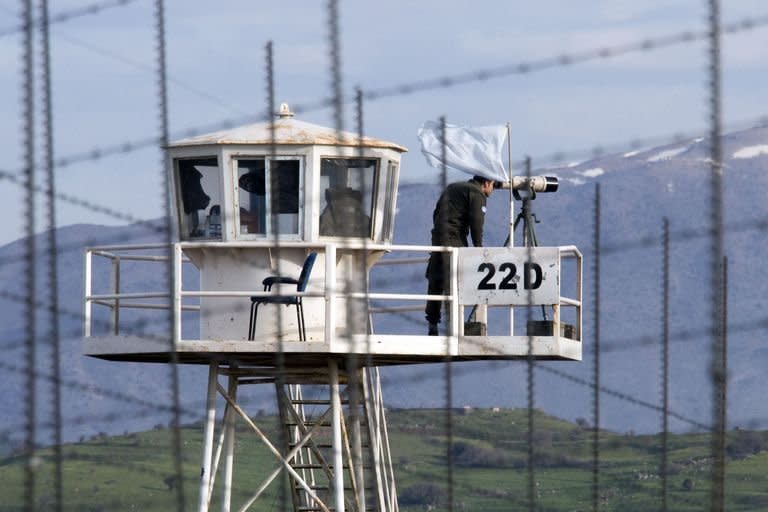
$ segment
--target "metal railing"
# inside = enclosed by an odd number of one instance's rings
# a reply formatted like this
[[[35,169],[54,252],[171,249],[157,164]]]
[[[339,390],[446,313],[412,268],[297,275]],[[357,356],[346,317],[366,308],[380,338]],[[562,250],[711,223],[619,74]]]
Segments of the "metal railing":
[[[123,262],[151,262],[168,264],[168,256],[149,254],[134,254],[138,251],[163,251],[167,247],[162,244],[145,244],[143,245],[121,245],[86,248],[84,263],[84,313],[83,317],[85,337],[90,337],[92,332],[93,310],[93,305],[104,306],[110,310],[110,332],[115,335],[120,334],[120,317],[121,309],[167,310],[169,305],[156,302],[135,302],[140,299],[169,299],[169,294],[165,292],[149,292],[125,293],[121,291],[122,269]],[[93,281],[94,257],[107,259],[110,263],[110,276],[109,293],[93,294]],[[199,305],[185,305],[181,308],[190,311],[199,311]],[[182,263],[191,263],[189,259],[184,258]]]
[[[412,301],[420,304],[411,306],[371,307],[370,313],[395,313],[421,310],[425,301],[448,301],[451,314],[448,336],[458,336],[463,334],[460,311],[464,306],[458,300],[458,247],[368,244],[357,241],[325,243],[294,241],[286,241],[280,249],[311,249],[325,254],[324,282],[322,291],[289,292],[279,291],[281,296],[323,298],[325,303],[325,340],[331,340],[337,329],[337,299],[363,299],[369,301]],[[120,287],[124,279],[122,265],[126,261],[168,263],[167,255],[145,253],[153,251],[160,252],[166,248],[161,244],[110,246],[87,248],[85,252],[84,287],[84,336],[92,337],[93,305],[107,307],[110,311],[109,331],[114,335],[120,334],[120,314],[122,309],[168,310],[169,305],[173,308],[175,325],[181,325],[182,311],[195,311],[205,314],[197,304],[191,304],[185,299],[271,297],[276,293],[259,290],[232,290],[216,291],[183,289],[182,266],[191,262],[184,254],[185,250],[201,250],[266,249],[272,247],[271,241],[258,242],[181,242],[174,244],[172,267],[176,286],[172,297],[161,291],[125,293]],[[336,253],[351,251],[381,251],[387,253],[414,253],[447,252],[451,256],[450,293],[443,295],[412,293],[348,292],[337,286]],[[582,255],[575,246],[559,247],[560,258],[576,259],[576,298],[561,296],[558,304],[553,304],[555,328],[559,328],[559,306],[576,308],[577,338],[581,336],[582,310]],[[93,294],[94,268],[94,257],[107,259],[110,263],[109,293]],[[423,265],[428,259],[423,256],[414,258],[395,257],[377,262],[376,266],[399,265]],[[174,343],[182,342],[181,329],[176,329],[178,336]],[[154,298],[155,302],[141,301]],[[510,306],[502,306],[512,310],[515,306]],[[157,299],[167,299],[164,304]],[[513,334],[511,324],[509,336]]]

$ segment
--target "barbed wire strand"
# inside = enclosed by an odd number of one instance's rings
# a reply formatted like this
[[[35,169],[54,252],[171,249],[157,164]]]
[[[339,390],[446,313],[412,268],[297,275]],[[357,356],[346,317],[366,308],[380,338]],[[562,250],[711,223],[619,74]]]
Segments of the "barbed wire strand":
[[[635,340],[633,340],[629,343],[623,343],[619,342],[608,346],[601,352],[605,353],[608,352],[633,348],[639,345],[648,345],[654,343],[653,337],[645,337]],[[675,337],[681,339],[678,341],[684,341],[688,339],[695,339],[707,334],[706,330],[702,331],[692,330],[687,331],[683,330],[675,333]],[[743,331],[763,328],[767,321],[764,319],[759,321],[744,324],[740,324],[734,328]],[[71,316],[79,317],[79,313],[71,313]],[[142,333],[137,334],[142,335]]]
[[[612,352],[632,349],[638,346],[648,346],[657,343],[654,337],[637,338],[630,339],[626,342],[616,342],[600,349],[602,353]],[[706,328],[694,330],[680,330],[673,334],[673,338],[677,342],[696,340],[708,335],[710,331]],[[741,332],[764,329],[768,323],[768,317],[756,321],[737,324],[730,329],[735,332],[737,331]],[[167,339],[139,331],[132,331],[129,329],[126,333],[148,339],[158,341]],[[13,300],[21,301],[25,300],[22,296],[13,294],[8,292],[1,292],[0,296]],[[81,312],[63,312],[74,318],[81,319]],[[108,322],[102,322],[99,324],[111,329],[112,325]],[[400,317],[412,322],[417,322],[412,318],[402,315]],[[36,307],[41,308],[46,308],[45,304],[40,303],[36,303]],[[217,314],[217,310],[212,310],[209,314],[213,315]]]
[[[122,424],[127,420],[157,418],[157,407],[146,407],[140,406],[138,410],[127,410],[122,406],[119,412],[109,412],[101,414],[84,414],[67,417],[66,422],[69,427],[93,426],[97,424]],[[192,422],[192,424],[181,425],[183,429],[203,422],[200,412],[205,406],[205,401],[196,401],[183,410],[183,416]],[[269,399],[249,397],[243,397],[237,400],[240,405],[252,407],[259,407],[261,411],[257,410],[256,415],[263,415],[263,407],[273,405],[273,401]],[[0,437],[6,436],[24,429],[24,424],[12,424],[0,430]],[[50,422],[42,422],[37,425],[43,430],[52,430],[56,427]]]
[[[600,398],[600,341],[600,309],[601,305],[600,298],[600,274],[601,207],[600,184],[596,183],[594,188],[593,215],[594,213],[593,228],[593,345],[592,351],[593,357],[593,382],[592,411],[593,415],[592,468],[593,475],[592,484],[592,508],[594,512],[598,512],[599,508],[600,488]]]
[[[270,161],[265,163],[265,171],[269,169],[270,175],[269,191],[272,197],[279,197],[278,180],[271,176],[272,169],[271,165],[277,154],[276,91],[274,48],[273,41],[269,40],[265,47],[265,97],[266,101],[265,115],[268,119],[270,139],[268,152]],[[277,335],[277,346],[278,350],[275,359],[275,365],[277,372],[275,379],[275,387],[278,410],[281,425],[278,430],[278,439],[281,447],[288,447],[290,440],[286,425],[289,413],[288,408],[293,406],[285,400],[286,395],[285,391],[290,385],[285,377],[287,367],[284,347],[285,339],[282,307],[278,307],[274,319],[274,328]],[[274,246],[274,266],[276,275],[282,275],[281,241],[279,234],[279,201],[272,201],[271,206],[269,225]],[[277,498],[283,507],[295,499],[295,491],[288,478],[281,478]]]
[[[534,337],[531,328],[526,324],[527,349],[526,362],[527,416],[528,472],[527,476],[528,508],[529,512],[535,512],[538,508],[537,503],[535,461],[535,396],[535,374]],[[533,260],[533,247],[538,244],[533,231],[534,227],[531,213],[529,207],[524,207],[523,230],[523,241],[526,248],[527,264]],[[532,320],[531,309],[533,302],[533,289],[529,287],[526,293],[528,305],[526,309],[526,315],[528,323]],[[527,178],[531,179],[532,161],[530,157],[525,158],[525,173]],[[525,192],[528,197],[533,197],[534,191]],[[514,233],[510,233],[510,246],[514,245],[512,239]],[[553,329],[557,326],[552,322]],[[553,332],[554,336],[560,334]],[[524,272],[528,272],[527,268]]]
[[[152,231],[159,233],[164,233],[164,228],[161,228],[149,221],[137,218],[130,214],[118,211],[110,207],[106,206],[81,198],[64,193],[59,192],[55,192],[54,197],[58,200],[74,205],[82,207],[95,213],[99,213],[115,219],[142,225]],[[5,170],[0,170],[0,180],[5,179],[22,186],[22,180],[15,174]],[[45,195],[45,189],[34,184],[31,189],[34,193]]]
[[[153,402],[148,402],[123,394],[116,394],[113,390],[69,380],[62,380],[60,385],[81,391],[89,390],[106,397],[146,406],[151,406]],[[657,405],[638,399],[625,393],[601,386],[600,392],[638,406],[661,412],[662,408]],[[593,387],[594,383],[552,368],[544,366],[537,361],[537,367],[554,375],[589,388]],[[708,431],[712,428],[675,412],[669,411],[670,416],[694,427]],[[418,374],[412,377],[398,380],[401,384],[422,382],[427,379],[422,375]],[[464,369],[460,370],[454,369],[454,376],[464,376],[485,371],[481,370]],[[161,404],[153,404],[159,411],[171,411],[169,407]],[[50,376],[41,373],[36,375],[36,379],[50,379]],[[20,367],[6,366],[8,370],[23,371]],[[186,410],[185,414],[197,414],[193,411]],[[69,315],[78,315],[70,312]],[[768,324],[768,318],[765,323]]]
[[[719,304],[721,300],[724,300],[724,294],[717,294],[713,302],[715,304]],[[569,65],[572,63],[567,61],[570,59],[564,59],[562,62],[563,65]],[[727,323],[723,322],[722,335],[724,339],[724,335],[725,337],[724,327]],[[595,430],[599,430],[599,422],[595,422]],[[716,260],[715,265],[719,267],[720,263],[719,260]],[[712,161],[717,162],[721,161],[718,159],[712,159]],[[599,244],[596,244],[596,250],[599,251]],[[722,235],[722,220],[720,223],[721,231]],[[722,280],[725,281],[726,277],[723,277]],[[725,309],[725,305],[723,304],[722,308]],[[725,394],[723,393],[720,395],[722,396]],[[546,366],[542,368],[547,368]]]
[[[608,47],[600,47],[580,52],[568,53],[552,57],[466,72],[424,80],[419,80],[365,91],[365,99],[371,101],[391,97],[400,97],[416,93],[450,88],[512,75],[526,75],[546,70],[571,66],[599,60],[605,60],[633,53],[649,52],[682,44],[686,44],[708,40],[709,31],[703,31],[684,31],[653,38],[647,38],[629,43]],[[733,34],[768,25],[768,14],[754,17],[748,17],[728,24],[723,27],[723,33]]]
[[[448,486],[448,512],[454,511],[455,498],[454,485],[455,477],[454,464],[455,466],[454,455],[453,408],[453,366],[450,354],[450,343],[446,343],[446,354],[444,366],[446,387],[445,392],[445,401],[446,409],[445,414],[447,474],[446,479]],[[447,173],[447,127],[446,116],[439,117],[441,154],[439,181],[440,189],[444,194],[448,186]],[[440,222],[440,243],[446,243],[447,238],[445,222]],[[445,257],[440,268],[445,276]],[[451,309],[448,320],[449,325],[451,325],[453,312]],[[444,275],[441,282],[446,283]],[[444,309],[442,303],[439,308]]]
[[[164,412],[173,413],[173,407],[157,402],[152,402],[121,392],[115,391],[111,389],[67,378],[61,378],[58,382],[50,374],[37,370],[32,372],[34,380],[46,381],[66,388],[72,390],[95,394],[124,403],[130,403],[146,407],[151,407],[160,412]],[[24,374],[28,371],[26,367],[0,361],[0,365],[4,370],[20,374]],[[198,413],[194,411],[184,411],[188,414],[192,415]]]
[[[608,388],[601,384],[599,388],[599,393],[616,398],[622,401],[636,405],[659,413],[663,412],[663,408],[657,404],[645,401],[623,392]],[[543,371],[580,385],[591,388],[594,388],[594,381],[590,381],[557,369],[550,366],[544,366],[541,362],[537,362],[537,367]],[[669,416],[698,429],[705,432],[712,432],[712,426],[687,417],[670,410]]]
[[[60,12],[52,16],[46,21],[41,17],[36,20],[31,20],[30,25],[33,30],[38,25],[40,26],[67,22],[81,17],[98,14],[111,8],[126,6],[137,0],[109,0],[100,2],[77,8]],[[0,30],[0,38],[22,32],[26,29],[26,24],[22,23],[14,27],[10,27]]]
[[[74,154],[56,160],[55,167],[65,167],[76,163],[97,161],[116,154],[126,154],[142,149],[158,145],[162,143],[157,137],[149,137],[137,141],[125,142],[109,146],[95,148],[87,152]],[[151,221],[142,220],[128,213],[115,210],[110,207],[68,194],[56,194],[58,200],[117,219],[144,225],[149,229],[162,232],[162,228],[153,225]],[[677,143],[686,138],[694,139],[697,135],[693,134],[686,136],[679,133],[669,135],[643,139],[635,139],[612,146],[616,152],[630,148],[634,149],[647,144]],[[578,150],[570,152],[559,151],[543,159],[553,164],[571,158],[581,157],[589,153],[596,158],[606,153],[605,146],[597,145],[589,149]],[[0,179],[6,179],[19,186],[23,186],[23,181],[18,173],[0,169]],[[768,126],[768,115],[762,115],[750,121],[743,121],[739,123],[751,126]],[[193,129],[184,134],[189,136],[202,134],[206,129]],[[226,121],[223,125],[209,128],[214,129],[235,126],[235,121]],[[542,173],[553,170],[548,168],[539,168],[534,171]],[[524,160],[513,163],[513,167],[524,165]],[[651,247],[656,242],[652,241],[646,244]],[[301,111],[299,107],[293,109],[297,113]],[[43,189],[34,189],[44,194]],[[247,121],[252,121],[253,117],[248,117]]]
[[[637,340],[633,340],[629,343],[614,343],[612,346],[614,351],[633,348],[639,345],[649,345],[655,343],[654,338],[649,337]],[[706,330],[700,330],[678,331],[674,336],[681,341],[699,339],[710,331]],[[133,330],[122,328],[124,332],[138,337],[156,341],[166,342],[166,338],[160,337],[137,330]],[[751,330],[764,328],[768,322],[768,318],[757,322],[742,324],[737,327],[740,330]],[[10,299],[23,300],[20,296],[7,292],[2,292],[0,295]],[[82,313],[73,311],[64,313],[69,316],[80,319]],[[101,322],[100,325],[105,326],[109,329],[113,328],[110,322]],[[35,307],[44,308],[45,304],[37,303]],[[214,309],[208,315],[214,315],[219,312]],[[149,322],[145,320],[142,325],[147,325]],[[601,352],[605,353],[606,349],[601,349]],[[408,318],[409,321],[415,321],[412,318]],[[245,306],[240,310],[245,310]]]
[[[653,249],[657,243],[656,238],[651,233],[632,239],[626,238],[619,242],[605,244],[601,249],[603,255],[608,256],[641,249]],[[764,217],[725,224],[722,230],[726,233],[733,234],[744,233],[752,231],[768,231],[768,217]],[[129,241],[137,235],[115,235],[111,237],[69,244],[59,245],[57,251],[61,255],[73,250],[81,251],[84,246],[99,246],[115,244],[121,241]],[[711,230],[708,226],[697,229],[680,229],[670,234],[671,238],[678,242],[694,240],[711,236]],[[151,232],[163,234],[166,228],[160,224],[164,219],[141,220],[118,213],[125,220],[131,221],[136,225],[147,228]],[[7,256],[0,257],[0,266],[18,261],[19,256],[12,253]],[[5,171],[0,170],[0,179],[9,176],[16,183],[23,187],[23,182],[19,177]],[[53,193],[57,198],[68,201],[70,197],[57,193]],[[41,187],[35,187],[36,192],[45,194],[45,190]],[[371,282],[376,285],[376,280]],[[77,202],[83,202],[79,198]]]
[[[150,220],[144,220],[127,213],[72,195],[61,193],[56,193],[57,200],[117,219],[141,225],[154,232],[163,233],[165,228]],[[625,240],[620,244],[604,246],[603,250],[606,255],[617,252],[645,247],[654,247],[656,243],[654,235],[648,235],[635,241]],[[752,229],[768,230],[768,219],[761,219],[754,222],[741,222],[726,229],[729,231],[742,231]],[[109,155],[111,149],[99,148],[80,156],[68,157],[76,160],[82,157],[83,160],[98,160]],[[24,182],[18,173],[0,169],[0,180],[5,179],[23,188]],[[684,231],[671,235],[676,239],[681,237],[694,238],[701,236],[709,236],[709,230],[700,231]],[[130,152],[130,148],[135,147],[131,142],[113,146],[114,151],[125,152]],[[572,153],[571,156],[582,155],[589,152],[602,154],[601,146],[596,146],[590,150],[586,149]],[[659,137],[657,141],[679,142],[681,135],[675,134],[665,138]],[[551,161],[566,159],[570,155],[560,152],[549,157]],[[768,116],[762,116],[752,121],[761,125],[768,125]],[[144,147],[159,144],[158,139],[153,136]],[[638,143],[637,139],[625,143],[631,147],[636,147]],[[547,168],[538,168],[535,172],[543,173],[552,170]],[[46,193],[42,187],[35,187],[35,191],[41,194]],[[515,166],[524,165],[524,161],[519,161]]]
[[[347,357],[347,365],[348,381],[349,396],[348,411],[349,421],[352,425],[352,430],[354,446],[353,463],[357,470],[355,481],[358,488],[357,501],[363,510],[368,500],[378,500],[377,496],[366,495],[371,477],[365,473],[363,452],[365,443],[364,430],[367,424],[367,437],[370,443],[372,427],[366,423],[365,412],[371,402],[366,400],[364,385],[369,384],[375,376],[374,372],[372,335],[373,331],[373,319],[361,302],[355,302],[354,307],[355,320],[358,326],[364,326],[366,356],[361,356],[351,350]],[[364,107],[361,89],[356,89],[354,108],[354,124],[357,137],[356,156],[362,162],[365,158],[365,126]],[[358,263],[351,267],[360,278],[356,280],[358,289],[366,293],[370,290],[369,271],[371,263],[369,256],[368,240],[364,239],[362,253]],[[373,190],[376,182],[375,176],[369,176],[364,172],[361,182],[361,190]],[[369,397],[373,395],[374,389],[369,389]],[[379,169],[379,177],[384,173],[384,169]],[[370,304],[366,299],[365,305]]]
[[[43,116],[42,130],[45,177],[45,200],[47,232],[47,283],[49,299],[48,317],[49,327],[48,336],[51,344],[50,363],[54,380],[58,381],[61,375],[59,317],[57,238],[57,229],[55,211],[55,181],[53,161],[54,144],[53,135],[51,74],[48,0],[40,0],[39,6],[40,28],[42,117]],[[50,385],[51,413],[53,428],[54,473],[53,477],[54,495],[53,509],[57,512],[63,511],[62,426],[61,393],[58,386]]]
[[[713,512],[725,510],[725,466],[724,449],[726,425],[723,421],[726,407],[724,392],[726,378],[722,351],[725,327],[722,323],[722,299],[725,293],[722,281],[723,272],[721,266],[724,257],[723,212],[723,185],[722,142],[720,42],[721,34],[720,0],[706,0],[707,9],[708,99],[710,130],[709,136],[710,162],[710,219],[711,236],[710,240],[711,312],[712,335],[711,341],[712,411],[713,416],[712,455],[714,460],[711,474],[710,509]]]
[[[349,445],[346,449],[350,451],[351,461],[348,468],[348,476],[352,490],[351,505],[365,509],[365,483],[362,469],[359,407],[361,402],[359,370],[360,363],[356,354],[351,351],[346,357],[347,389],[349,390],[348,405],[349,416],[346,436],[350,439],[344,443]],[[333,127],[339,140],[343,138],[345,116],[343,98],[343,77],[341,31],[339,12],[339,2],[335,0],[328,0],[326,4],[326,19],[328,62],[330,96],[333,100],[332,111]],[[357,288],[368,284],[362,277],[354,274],[361,268],[352,260],[341,266],[344,292],[348,294]],[[354,330],[359,327],[360,318],[357,312],[356,302],[348,298],[344,302],[345,322],[343,330],[345,336],[350,338]],[[344,501],[346,492],[338,487],[345,477],[332,479],[329,486],[335,498],[333,502],[336,507],[344,507],[338,500],[340,495]],[[365,191],[366,179],[364,175],[359,186]],[[343,410],[338,410],[333,414],[338,414],[343,422]],[[331,382],[339,392],[340,381]],[[359,144],[355,151],[360,152]],[[337,472],[343,473],[343,468]]]
[[[113,51],[107,49],[102,46],[96,45],[74,37],[57,32],[56,38],[89,51],[106,58],[126,65],[138,70],[145,71],[153,75],[157,72],[153,65],[142,62]],[[232,114],[241,117],[248,115],[242,109],[231,104],[225,100],[207,91],[196,87],[177,77],[168,74],[167,82],[217,106],[226,109]]]
[[[171,196],[170,183],[166,171],[169,136],[166,49],[165,22],[165,7],[164,0],[155,0],[154,5],[155,39],[157,66],[157,92],[160,147],[159,171],[163,185],[161,190],[160,205],[165,208],[165,232],[167,248],[167,262],[164,278],[169,300],[174,296],[176,288],[176,279],[181,279],[174,270],[174,252],[171,204],[168,200]],[[169,356],[169,372],[172,407],[172,457],[178,483],[175,487],[176,493],[176,505],[178,512],[184,512],[186,508],[183,480],[181,425],[181,411],[178,364],[179,356],[175,346],[177,340],[181,338],[180,326],[175,320],[175,308],[169,306],[166,318],[166,325],[170,335],[167,341]]]
[[[36,392],[34,370],[37,358],[35,342],[37,337],[36,310],[33,304],[36,287],[36,278],[34,260],[36,245],[33,235],[35,228],[35,197],[33,191],[35,187],[35,124],[32,7],[32,0],[21,0],[21,13],[23,29],[22,50],[22,103],[22,145],[24,152],[24,186],[25,190],[24,203],[25,229],[27,237],[24,244],[24,289],[26,294],[24,305],[25,333],[25,385],[27,390],[24,402],[26,423],[23,454],[25,460],[24,473],[24,498],[25,510],[32,511],[35,507],[36,477],[34,465],[36,430]]]
[[[676,39],[680,42],[691,42],[707,38],[707,33],[694,34],[690,32],[683,32],[679,34],[665,36],[657,39],[648,38],[626,45],[599,48],[582,54],[566,54],[555,57],[551,57],[532,62],[504,66],[498,69],[510,69],[525,70],[522,74],[530,74],[539,69],[546,69],[548,64],[570,67],[578,63],[588,61],[583,58],[585,54],[612,56],[624,54],[622,49],[633,48],[645,51],[650,51],[663,48],[665,41]],[[94,149],[86,152],[73,154],[56,160],[56,167],[64,167],[73,163],[91,160],[114,154],[133,152],[159,143],[156,137],[150,137]],[[190,137],[210,131],[228,129],[243,123],[269,120],[269,113],[232,118],[194,128],[187,129],[179,133],[178,137]],[[768,24],[768,15],[745,18],[726,26],[724,32],[732,34],[748,30],[753,30]],[[298,114],[333,107],[335,99],[330,97],[299,104],[294,106],[294,112]],[[436,87],[450,87],[463,82],[444,77],[433,81]],[[410,94],[415,88],[408,84],[393,86],[393,89],[402,89],[401,95]],[[375,91],[363,92],[364,99],[371,100],[371,95],[384,97],[394,96],[394,94],[380,94]],[[478,81],[485,81],[486,71],[475,72]],[[352,102],[354,97],[342,97],[342,102]]]
[[[661,428],[661,458],[660,463],[661,497],[661,512],[668,512],[668,455],[669,445],[668,441],[669,425],[669,340],[670,306],[669,302],[670,296],[670,253],[669,220],[665,216],[662,226],[662,307],[661,360],[661,399],[662,403]]]

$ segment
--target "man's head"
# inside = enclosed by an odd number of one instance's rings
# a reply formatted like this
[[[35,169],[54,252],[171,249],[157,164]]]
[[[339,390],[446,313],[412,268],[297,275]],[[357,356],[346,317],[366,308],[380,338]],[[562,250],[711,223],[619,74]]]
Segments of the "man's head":
[[[490,197],[491,193],[493,192],[494,188],[495,181],[479,175],[476,175],[471,179],[476,182],[481,186],[481,190],[486,197]]]

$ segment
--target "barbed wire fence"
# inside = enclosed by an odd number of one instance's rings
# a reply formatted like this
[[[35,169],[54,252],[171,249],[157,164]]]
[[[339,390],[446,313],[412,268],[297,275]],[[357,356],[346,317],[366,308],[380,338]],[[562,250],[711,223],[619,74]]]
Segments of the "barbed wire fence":
[[[600,290],[606,284],[600,270],[600,257],[618,257],[630,250],[659,248],[659,237],[651,235],[603,246],[601,235],[599,186],[595,187],[592,259],[594,274],[592,338],[583,340],[594,359],[590,380],[528,359],[529,428],[534,428],[533,368],[589,389],[593,406],[591,450],[591,509],[601,510],[601,397],[609,396],[660,415],[662,419],[661,510],[667,510],[667,450],[668,418],[674,418],[711,435],[712,460],[710,510],[723,510],[725,505],[727,378],[726,339],[728,333],[766,330],[768,317],[730,326],[727,320],[727,281],[724,234],[741,231],[763,233],[768,230],[768,218],[731,226],[724,222],[723,167],[719,40],[725,35],[768,27],[768,16],[753,17],[721,26],[718,0],[708,0],[708,28],[700,32],[686,32],[615,47],[605,47],[586,52],[410,82],[384,88],[361,90],[358,109],[362,113],[362,102],[374,102],[441,89],[480,84],[513,75],[531,74],[558,67],[568,67],[591,61],[616,58],[630,53],[660,51],[675,45],[705,42],[709,45],[709,134],[711,174],[709,225],[699,230],[669,231],[668,220],[662,226],[662,336],[630,337],[601,341]],[[173,401],[171,406],[116,391],[107,382],[97,385],[61,375],[60,338],[78,337],[80,333],[57,333],[60,316],[81,317],[81,311],[58,304],[56,260],[64,253],[82,250],[81,246],[60,247],[55,237],[54,204],[58,201],[73,204],[97,214],[136,223],[152,236],[164,236],[169,247],[173,241],[170,210],[162,223],[142,220],[87,199],[59,193],[55,191],[54,170],[168,144],[168,133],[162,0],[156,0],[156,43],[158,50],[158,114],[161,124],[161,135],[126,141],[59,158],[53,157],[48,26],[130,4],[135,0],[101,2],[48,17],[46,1],[41,1],[40,15],[33,20],[31,0],[23,0],[21,25],[0,31],[0,38],[18,33],[23,36],[22,71],[24,106],[22,117],[25,160],[20,171],[0,170],[0,181],[19,187],[25,198],[26,235],[23,253],[0,259],[0,265],[24,264],[24,294],[0,289],[0,298],[23,305],[26,320],[23,340],[0,340],[4,349],[25,348],[24,365],[0,363],[5,372],[25,375],[24,412],[24,510],[36,510],[39,506],[40,482],[35,473],[36,445],[40,443],[40,429],[52,432],[55,468],[53,510],[63,510],[62,463],[76,459],[61,452],[63,421],[60,402],[62,389],[105,396],[121,403],[133,403],[149,417],[154,413],[170,415],[172,442],[168,444],[177,484],[175,504],[178,511],[186,508],[183,482],[194,484],[195,477],[185,473],[180,429],[182,414],[194,415],[198,409],[181,407],[175,360],[169,378]],[[669,332],[669,243],[698,239],[710,241],[711,327]],[[668,397],[669,345],[708,337],[711,343],[712,422],[707,424],[670,409]],[[643,346],[661,346],[661,404],[653,403],[601,384],[600,356]],[[329,14],[332,95],[294,108],[296,114],[332,108],[335,127],[341,131],[344,105],[355,100],[343,95],[337,3],[330,1]],[[44,187],[36,185],[33,42],[36,29],[41,33],[43,128],[44,167],[48,180]],[[453,511],[458,492],[454,485],[452,380],[473,375],[482,370],[461,368],[447,359],[443,378],[446,392],[447,473],[448,507]],[[48,209],[48,298],[40,302],[37,298],[35,200],[40,199]],[[272,120],[270,111],[185,130],[180,136],[191,136],[248,122]],[[41,381],[51,384],[52,420],[40,424],[35,410]],[[531,445],[527,465],[529,510],[537,509],[535,454]],[[174,339],[166,332],[157,333],[144,321],[138,321],[126,330],[146,339],[164,342]],[[555,152],[539,161],[558,163],[577,155],[605,155],[606,146],[596,145],[581,152]],[[635,149],[655,143],[676,143],[688,137],[679,134],[628,141],[624,148]],[[90,462],[136,472],[145,471],[140,464],[95,459]],[[39,348],[51,351],[51,372],[39,371]],[[39,333],[40,312],[49,311],[50,333]],[[109,423],[120,423],[121,415],[106,415],[97,419]],[[84,415],[73,419],[74,424],[87,424],[95,417]],[[750,124],[768,124],[764,114],[755,118]],[[409,382],[419,384],[425,377],[413,376]],[[416,322],[411,315],[401,315],[404,322]],[[443,170],[440,185],[444,187],[447,179]],[[172,276],[169,252],[167,276]],[[532,444],[533,432],[528,432],[528,444]],[[114,242],[126,242],[119,234]],[[17,424],[3,431],[9,434]],[[166,189],[163,201],[170,195]]]

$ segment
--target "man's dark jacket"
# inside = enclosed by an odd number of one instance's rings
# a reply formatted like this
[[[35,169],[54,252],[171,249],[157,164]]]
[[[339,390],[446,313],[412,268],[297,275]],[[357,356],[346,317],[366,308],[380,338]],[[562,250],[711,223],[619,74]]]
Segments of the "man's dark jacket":
[[[468,246],[467,236],[471,235],[473,245],[479,247],[483,245],[483,226],[485,213],[486,197],[481,190],[481,184],[473,180],[465,182],[459,182],[448,185],[438,201],[433,214],[432,245],[464,247]]]

